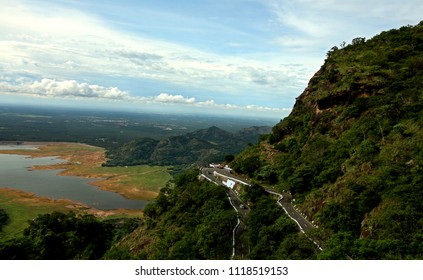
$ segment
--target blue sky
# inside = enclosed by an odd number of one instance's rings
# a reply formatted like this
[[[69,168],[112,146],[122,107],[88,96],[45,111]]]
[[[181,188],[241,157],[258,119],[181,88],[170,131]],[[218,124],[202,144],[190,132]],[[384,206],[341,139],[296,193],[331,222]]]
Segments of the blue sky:
[[[415,0],[402,1],[350,0],[341,1],[329,0],[314,1],[308,0],[242,0],[104,1],[76,1],[72,0],[38,1],[0,0],[0,102],[79,106],[120,110],[195,113],[235,114],[256,117],[263,116],[279,119],[289,114],[297,96],[302,93],[308,81],[323,63],[327,50],[343,41],[349,43],[355,37],[371,38],[382,31],[410,24],[414,25],[423,20],[423,2]]]

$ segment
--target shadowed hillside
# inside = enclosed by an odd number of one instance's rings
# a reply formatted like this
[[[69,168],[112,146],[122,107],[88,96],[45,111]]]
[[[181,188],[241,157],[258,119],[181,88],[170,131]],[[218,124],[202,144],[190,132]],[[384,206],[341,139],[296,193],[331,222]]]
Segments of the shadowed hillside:
[[[271,131],[271,127],[253,127],[244,129],[236,133],[231,133],[214,126],[207,129],[199,130],[179,136],[170,137],[160,140],[145,138],[138,139],[125,144],[121,148],[110,150],[107,155],[109,159],[107,165],[136,165],[140,164],[161,165],[196,165],[206,164],[215,161],[222,161],[227,154],[235,154],[240,152],[247,147],[249,143],[257,143],[260,134],[266,134]]]

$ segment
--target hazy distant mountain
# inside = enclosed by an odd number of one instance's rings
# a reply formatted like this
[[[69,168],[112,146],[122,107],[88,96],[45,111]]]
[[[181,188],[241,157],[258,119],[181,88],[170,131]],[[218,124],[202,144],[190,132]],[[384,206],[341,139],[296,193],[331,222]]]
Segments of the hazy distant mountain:
[[[272,127],[258,126],[244,129],[235,133],[231,133],[215,126],[209,128],[199,130],[179,136],[169,137],[161,140],[157,140],[149,138],[143,138],[137,139],[123,145],[122,147],[109,151],[107,155],[109,159],[107,165],[136,165],[140,164],[163,165],[182,165],[205,164],[214,161],[223,161],[225,155],[238,153],[247,147],[249,143],[257,143],[260,135],[270,133]]]

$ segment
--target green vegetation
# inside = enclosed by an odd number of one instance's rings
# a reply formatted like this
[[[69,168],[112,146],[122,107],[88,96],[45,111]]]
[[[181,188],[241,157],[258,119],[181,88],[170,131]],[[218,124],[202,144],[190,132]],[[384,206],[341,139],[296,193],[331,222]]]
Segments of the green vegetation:
[[[0,190],[0,206],[3,213],[8,216],[6,220],[4,215],[3,217],[3,225],[2,230],[0,230],[0,242],[2,242],[22,235],[25,228],[28,227],[28,221],[34,219],[39,215],[53,212],[54,211],[69,211],[65,206],[72,204],[68,201],[53,201],[43,198],[37,198],[28,194],[24,194],[18,191],[14,192],[3,189],[4,190]]]
[[[206,181],[198,182],[198,170],[192,169],[181,174],[175,178],[174,182],[162,189],[155,201],[146,207],[144,219],[116,218],[109,218],[100,220],[91,215],[59,212],[55,211],[35,216],[36,211],[26,211],[32,214],[20,218],[30,217],[26,227],[18,237],[5,239],[0,245],[0,259],[178,259],[228,259],[232,252],[232,231],[236,223],[236,214],[229,202],[224,187],[214,185]]]
[[[175,178],[173,186],[168,186],[162,189],[155,201],[146,207],[144,219],[124,218],[111,218],[100,220],[91,215],[59,212],[55,211],[37,216],[29,221],[28,227],[24,229],[22,235],[2,242],[0,246],[0,259],[177,259],[228,259],[232,252],[232,231],[236,223],[236,214],[229,202],[224,187],[214,185],[207,182],[198,182],[198,170],[193,169],[181,174]]]
[[[320,226],[320,235],[327,241],[319,258],[398,259],[422,258],[423,194],[423,22],[415,26],[408,26],[384,32],[367,41],[363,38],[357,38],[348,46],[331,48],[324,64],[311,80],[302,95],[298,98],[291,114],[275,126],[271,134],[262,138],[261,142],[240,154],[231,165],[235,170],[248,175],[260,182],[274,185],[278,190],[291,190],[299,207]]]
[[[236,215],[228,201],[224,187],[214,185],[206,181],[198,182],[198,170],[193,169],[183,173],[175,178],[174,187],[163,188],[156,200],[145,208],[145,223],[134,231],[115,246],[107,253],[106,258],[120,258],[125,259],[129,258],[144,259],[228,259],[232,251],[232,231],[236,223]]]
[[[235,156],[231,154],[227,155],[224,157],[225,162],[229,163],[233,161],[235,158]]]
[[[123,186],[120,188],[124,189],[128,186],[136,186],[138,189],[147,191],[156,192],[158,193],[161,188],[165,186],[168,181],[172,178],[168,171],[167,167],[156,166],[140,165],[142,166],[120,167],[103,167],[99,168],[99,173],[105,172],[113,174],[116,176],[125,176],[118,182]]]
[[[205,116],[197,115],[193,116],[181,115],[156,114],[106,111],[87,109],[77,109],[28,106],[17,106],[0,104],[0,141],[69,142],[75,142],[84,143],[105,148],[116,148],[137,138],[150,138],[158,140],[183,134],[215,125],[229,131],[236,131],[254,125],[273,125],[275,121],[265,120],[255,120],[239,118]]]
[[[160,166],[150,166],[146,165],[125,167],[105,167],[101,165],[106,161],[104,149],[97,147],[73,143],[56,143],[50,144],[40,145],[38,150],[6,150],[0,151],[0,153],[19,154],[27,155],[35,157],[56,156],[67,160],[64,163],[51,165],[32,167],[35,169],[64,169],[59,175],[78,176],[88,178],[98,178],[99,180],[92,183],[102,189],[116,192],[121,194],[128,198],[133,199],[150,200],[154,198],[162,187],[164,187],[171,178],[168,167]]]
[[[214,126],[207,129],[198,130],[187,134],[157,140],[150,138],[143,138],[131,141],[115,149],[109,149],[107,153],[108,162],[104,165],[109,166],[136,165],[142,164],[191,167],[195,164],[203,165],[212,162],[223,161],[226,155],[240,152],[247,147],[250,142],[257,142],[260,134],[269,133],[271,127],[253,127],[245,129],[233,134]]]
[[[306,236],[299,231],[298,227],[283,211],[262,187],[258,185],[253,185],[252,187],[246,188],[245,197],[252,205],[250,213],[247,222],[247,227],[248,241],[250,245],[250,253],[248,258],[253,259],[315,259],[317,255],[317,248]]]
[[[0,209],[0,232],[1,232],[4,226],[8,224],[9,220],[9,217],[7,213],[4,209]]]
[[[233,148],[245,144],[240,138],[215,127],[161,140],[142,138],[109,150],[109,165],[134,165],[153,162],[160,165],[187,164],[220,158],[230,162],[235,171],[247,175],[258,184],[243,190],[242,199],[248,202],[251,210],[246,221],[247,229],[240,238],[250,248],[247,259],[423,259],[423,253],[423,98],[423,22],[415,26],[408,26],[382,33],[369,40],[357,37],[350,45],[332,48],[328,53],[324,64],[310,81],[308,86],[298,98],[291,114],[272,128],[272,133],[261,137],[258,145],[253,145],[232,159]],[[237,221],[235,212],[229,203],[224,188],[198,179],[198,170],[191,169],[175,177],[174,181],[162,189],[154,201],[145,208],[144,220],[97,220],[93,216],[57,213],[43,215],[33,220],[21,236],[0,245],[0,258],[133,259],[228,259],[232,251],[232,231]],[[290,191],[295,199],[296,206],[320,227],[307,235],[323,241],[323,251],[318,251],[314,245],[284,213],[259,184],[272,186],[278,191]],[[3,230],[7,231],[14,219],[13,205],[6,207],[1,204],[6,211],[0,211],[0,226],[10,222]],[[125,167],[118,167],[115,172],[123,171]],[[133,184],[140,184],[135,178]]]
[[[140,223],[134,219],[126,219],[101,221],[90,215],[77,215],[71,212],[66,214],[59,212],[52,212],[54,213],[41,215],[29,222],[29,227],[25,229],[23,236],[0,244],[0,259],[20,259],[43,260],[70,259],[100,259],[113,242],[117,239],[133,230]]]
[[[88,176],[95,176],[108,179],[100,181],[94,183],[101,188],[119,193],[130,199],[151,200],[157,195],[161,188],[163,188],[172,177],[169,172],[171,168],[160,166],[138,165],[140,166],[110,167],[97,167],[87,170]]]

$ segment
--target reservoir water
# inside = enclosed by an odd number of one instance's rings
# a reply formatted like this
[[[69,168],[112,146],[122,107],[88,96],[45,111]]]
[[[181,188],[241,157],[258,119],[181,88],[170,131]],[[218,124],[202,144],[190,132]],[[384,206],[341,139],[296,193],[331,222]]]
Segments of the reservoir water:
[[[42,196],[57,199],[68,199],[76,202],[80,202],[90,207],[101,210],[109,210],[121,208],[128,209],[143,209],[149,201],[135,200],[127,199],[119,194],[113,192],[101,190],[94,186],[87,184],[93,181],[93,179],[82,178],[74,176],[56,176],[62,170],[35,170],[33,171],[29,168],[36,165],[50,165],[64,161],[54,157],[31,158],[27,156],[19,155],[0,154],[0,188],[11,188],[33,193],[38,196]]]

